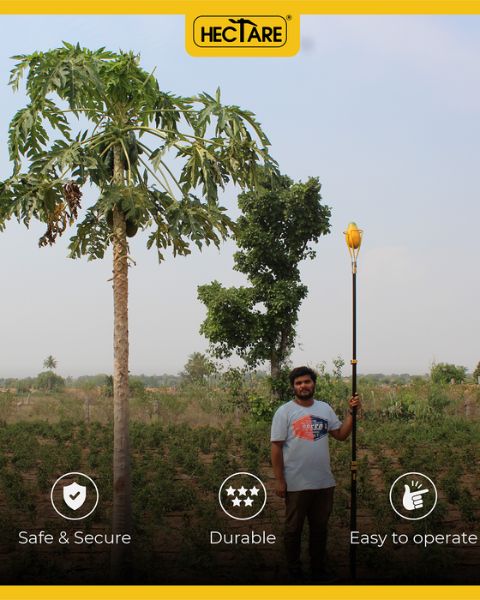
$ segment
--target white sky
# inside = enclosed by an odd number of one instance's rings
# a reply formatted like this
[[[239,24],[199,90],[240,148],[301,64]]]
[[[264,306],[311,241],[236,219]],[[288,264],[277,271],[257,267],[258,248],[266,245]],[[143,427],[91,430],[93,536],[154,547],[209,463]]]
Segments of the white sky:
[[[339,354],[348,362],[351,350],[350,264],[342,232],[353,219],[365,232],[358,272],[358,346],[359,372],[427,373],[433,360],[462,364],[472,370],[480,359],[478,305],[479,293],[478,190],[480,123],[480,17],[380,16],[302,17],[302,51],[292,59],[204,59],[188,57],[184,49],[184,20],[178,16],[0,16],[0,95],[3,119],[0,128],[0,178],[10,174],[6,148],[8,122],[26,100],[7,86],[12,55],[57,47],[65,40],[87,46],[140,51],[145,69],[157,66],[156,75],[163,89],[184,95],[213,91],[220,85],[224,101],[254,110],[273,144],[271,151],[284,173],[296,180],[319,175],[325,203],[332,207],[332,233],[319,241],[317,260],[304,263],[301,274],[310,292],[300,311],[297,345],[291,357],[295,364],[327,362]],[[51,353],[59,360],[58,372],[65,376],[112,371],[112,307],[110,254],[103,262],[66,259],[68,236],[51,248],[39,249],[37,243],[44,226],[33,226],[28,230],[12,221],[0,236],[0,377],[33,375],[41,371],[43,359]],[[228,286],[245,282],[232,268],[233,242],[184,258],[170,259],[159,265],[154,251],[145,250],[146,236],[137,236],[131,248],[137,266],[130,271],[130,352],[132,373],[180,372],[190,353],[206,349],[208,343],[197,333],[205,310],[196,298],[196,286],[217,279]],[[222,200],[235,213],[235,193],[231,189]]]

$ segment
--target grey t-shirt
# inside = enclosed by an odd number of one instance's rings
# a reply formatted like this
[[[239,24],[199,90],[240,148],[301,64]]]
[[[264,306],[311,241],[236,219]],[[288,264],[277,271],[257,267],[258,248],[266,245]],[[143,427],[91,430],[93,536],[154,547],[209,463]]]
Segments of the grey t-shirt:
[[[311,489],[321,489],[335,486],[335,481],[331,472],[328,442],[328,432],[341,428],[341,422],[333,410],[326,402],[314,400],[313,406],[304,407],[291,400],[278,408],[273,418],[271,432],[271,441],[283,441],[284,474],[287,486],[287,491],[297,491]]]

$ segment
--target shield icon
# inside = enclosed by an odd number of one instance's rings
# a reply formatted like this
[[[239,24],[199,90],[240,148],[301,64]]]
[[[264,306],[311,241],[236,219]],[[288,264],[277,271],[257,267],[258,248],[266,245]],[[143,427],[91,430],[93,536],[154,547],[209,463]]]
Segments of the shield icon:
[[[63,487],[63,498],[68,507],[74,510],[79,509],[84,503],[86,499],[86,486],[79,485],[79,484],[75,482],[71,484]]]

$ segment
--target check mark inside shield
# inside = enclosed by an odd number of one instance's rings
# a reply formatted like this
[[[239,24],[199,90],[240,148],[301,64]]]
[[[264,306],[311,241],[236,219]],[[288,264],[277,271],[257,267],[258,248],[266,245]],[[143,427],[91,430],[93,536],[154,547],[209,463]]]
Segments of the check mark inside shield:
[[[79,484],[75,482],[71,484],[63,487],[63,497],[64,501],[68,507],[75,511],[79,509],[84,503],[86,499],[86,493],[87,489],[86,486],[79,485]]]

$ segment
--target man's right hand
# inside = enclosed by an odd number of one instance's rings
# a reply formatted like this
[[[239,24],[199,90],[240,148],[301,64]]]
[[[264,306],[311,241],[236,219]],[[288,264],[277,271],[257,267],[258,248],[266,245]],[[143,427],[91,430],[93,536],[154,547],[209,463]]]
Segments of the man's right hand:
[[[282,498],[285,498],[286,494],[287,487],[286,482],[285,480],[276,480],[276,487],[275,491],[276,495]]]

